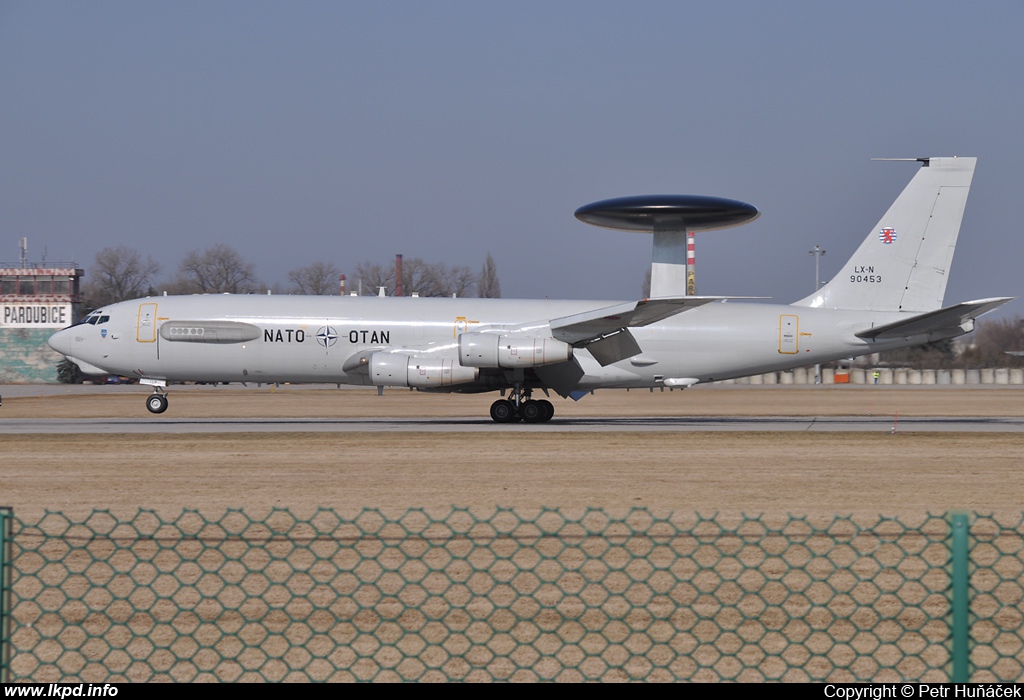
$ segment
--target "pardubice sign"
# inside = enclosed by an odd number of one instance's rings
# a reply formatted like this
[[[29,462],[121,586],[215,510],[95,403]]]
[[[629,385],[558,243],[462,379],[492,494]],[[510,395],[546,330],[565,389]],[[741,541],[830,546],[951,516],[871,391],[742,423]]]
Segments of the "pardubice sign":
[[[0,304],[0,328],[62,328],[70,325],[72,317],[72,303],[40,303],[24,302],[22,303],[6,303]]]

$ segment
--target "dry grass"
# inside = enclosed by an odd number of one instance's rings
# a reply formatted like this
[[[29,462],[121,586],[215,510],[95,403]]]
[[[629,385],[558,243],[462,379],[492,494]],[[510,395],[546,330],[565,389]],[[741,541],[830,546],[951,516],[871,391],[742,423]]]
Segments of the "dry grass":
[[[397,511],[413,507],[647,507],[658,510],[763,513],[830,513],[903,514],[959,508],[1020,512],[1024,484],[1024,434],[687,432],[515,433],[272,433],[244,434],[0,436],[4,467],[0,480],[5,503],[24,511],[156,508],[160,510],[289,507],[300,511],[322,506],[354,511],[367,506]],[[1021,392],[1016,390],[872,389],[711,389],[669,393],[601,392],[576,404],[558,402],[559,415],[879,415],[1022,415]],[[172,393],[173,417],[481,416],[494,396],[454,396],[348,390],[239,390],[205,387]],[[160,421],[144,412],[141,387],[111,395],[79,395],[5,400],[4,416],[129,416]]]

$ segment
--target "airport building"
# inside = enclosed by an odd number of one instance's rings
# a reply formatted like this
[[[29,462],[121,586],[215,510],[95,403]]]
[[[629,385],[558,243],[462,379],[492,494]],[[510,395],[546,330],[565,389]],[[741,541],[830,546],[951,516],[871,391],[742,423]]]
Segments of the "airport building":
[[[79,284],[84,272],[74,263],[28,263],[23,260],[20,264],[0,263],[0,384],[19,383],[54,383],[58,382],[57,365],[64,357],[47,346],[47,340],[54,331],[71,325],[79,320],[82,301]]]

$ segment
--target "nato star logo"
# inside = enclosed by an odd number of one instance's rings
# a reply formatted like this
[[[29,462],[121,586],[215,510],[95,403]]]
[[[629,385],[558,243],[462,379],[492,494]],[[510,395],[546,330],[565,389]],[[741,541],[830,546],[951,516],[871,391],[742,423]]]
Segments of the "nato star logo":
[[[319,329],[316,335],[319,344],[326,348],[333,346],[336,342],[338,337],[336,331],[330,325]]]

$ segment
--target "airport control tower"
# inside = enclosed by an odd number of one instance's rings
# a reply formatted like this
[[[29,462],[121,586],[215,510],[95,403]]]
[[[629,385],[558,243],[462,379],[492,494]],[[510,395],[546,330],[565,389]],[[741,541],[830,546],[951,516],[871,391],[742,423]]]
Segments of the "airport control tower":
[[[22,238],[22,260],[18,263],[0,263],[0,383],[57,383],[57,364],[63,357],[48,346],[47,340],[56,330],[71,325],[79,320],[81,301],[79,286],[84,271],[74,263],[27,262],[26,243]]]

